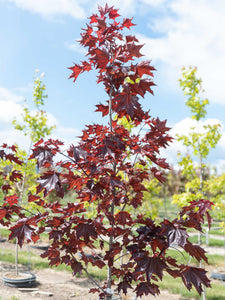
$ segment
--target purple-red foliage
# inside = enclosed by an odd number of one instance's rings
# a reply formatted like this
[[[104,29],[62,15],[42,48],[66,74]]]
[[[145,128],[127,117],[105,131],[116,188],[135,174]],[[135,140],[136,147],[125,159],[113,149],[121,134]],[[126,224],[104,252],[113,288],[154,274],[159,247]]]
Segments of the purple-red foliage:
[[[213,204],[207,200],[194,201],[182,209],[178,217],[170,221],[165,219],[157,226],[153,220],[142,215],[134,216],[130,213],[129,207],[137,208],[142,205],[144,188],[143,181],[149,179],[151,174],[160,181],[165,181],[161,169],[169,169],[169,165],[159,154],[161,148],[166,148],[171,139],[165,121],[150,117],[149,113],[143,110],[139,99],[148,92],[152,93],[154,68],[149,60],[143,61],[135,61],[142,56],[140,52],[142,47],[135,36],[130,35],[124,36],[123,31],[134,26],[130,18],[121,19],[117,9],[106,5],[98,8],[98,13],[91,16],[86,28],[82,30],[80,44],[87,49],[87,59],[69,68],[72,72],[70,76],[75,82],[81,73],[94,69],[98,70],[97,83],[103,83],[108,99],[107,103],[99,103],[96,110],[109,118],[109,125],[92,124],[85,127],[77,145],[71,145],[67,152],[60,153],[61,142],[56,140],[40,141],[34,145],[31,157],[37,160],[38,168],[42,170],[36,195],[30,195],[28,201],[33,202],[43,211],[29,217],[17,204],[17,196],[6,196],[11,186],[3,185],[2,190],[6,195],[5,200],[0,209],[0,224],[9,225],[13,213],[19,215],[20,219],[11,229],[10,238],[17,237],[21,247],[25,239],[36,241],[41,233],[49,228],[50,247],[41,257],[47,257],[50,265],[66,264],[70,266],[74,275],[83,271],[88,272],[88,264],[102,268],[107,265],[112,275],[103,285],[90,290],[106,297],[106,287],[111,288],[111,284],[117,286],[118,291],[126,294],[129,289],[134,289],[137,295],[159,294],[158,280],[162,280],[165,272],[176,278],[180,277],[188,289],[194,286],[200,295],[202,291],[202,284],[208,287],[210,283],[203,269],[195,268],[181,264],[167,254],[169,247],[176,244],[198,260],[207,260],[204,249],[189,242],[186,228],[194,228],[201,231],[201,224],[206,216],[210,226],[211,220],[208,212]],[[74,190],[77,196],[65,205],[58,202],[48,203],[43,198],[54,190],[61,199],[65,194],[65,190]],[[123,116],[135,126],[145,126],[145,134],[128,131],[119,121]],[[6,154],[3,146],[0,154],[1,158],[20,163],[13,154]],[[127,254],[127,262],[119,265],[118,258],[123,249]],[[12,173],[11,183],[21,178],[18,173]],[[55,163],[55,156],[61,153],[64,160]],[[92,207],[92,218],[87,212],[87,207]],[[147,161],[150,161],[151,169],[146,169]]]

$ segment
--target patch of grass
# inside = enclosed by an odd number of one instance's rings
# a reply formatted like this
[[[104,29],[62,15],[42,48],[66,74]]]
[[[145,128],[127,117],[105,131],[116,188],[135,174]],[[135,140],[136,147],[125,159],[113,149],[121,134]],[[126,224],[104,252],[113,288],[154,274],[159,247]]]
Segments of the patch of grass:
[[[223,267],[224,265],[224,256],[216,254],[210,255],[211,254],[206,254],[206,257],[207,255],[209,265],[211,265],[215,267],[215,266],[219,267]]]
[[[186,252],[182,251],[179,251],[175,249],[170,249],[168,252],[168,256],[170,256],[176,259],[179,263],[183,263],[187,264],[191,262],[191,264],[195,266],[199,266],[199,262],[193,258],[192,257],[190,261],[190,257]],[[213,254],[206,254],[206,255],[208,259],[208,264],[212,266],[215,266],[220,267],[224,266],[224,257],[223,255]],[[206,264],[206,268],[207,268],[207,264],[205,263]]]
[[[161,289],[165,289],[172,293],[182,295],[182,297],[191,298],[191,297],[197,300],[202,299],[193,288],[190,292],[185,288],[181,279],[175,279],[170,276],[166,274],[165,275],[162,281],[158,283]],[[38,269],[49,268],[48,259],[43,259],[38,255],[27,251],[23,251],[19,250],[19,264],[30,266],[33,269]],[[207,289],[207,300],[224,300],[225,291],[225,287],[223,283],[219,281],[213,281],[212,289]],[[90,263],[87,268],[90,275],[98,281],[102,281],[106,279],[107,275],[107,268],[105,267],[100,270],[96,267],[93,267]],[[168,255],[176,258],[180,263],[185,263],[190,262],[190,258],[188,254],[174,249],[170,249]],[[14,264],[15,256],[15,250],[5,249],[0,251],[0,257],[2,261],[6,261]],[[220,255],[207,255],[209,259],[209,264],[217,267],[224,266],[224,257]],[[63,264],[52,268],[55,270],[66,271],[71,273],[71,269],[67,266]],[[192,259],[190,264],[198,266],[198,262]],[[86,274],[78,275],[78,277],[87,275]],[[3,299],[0,298],[0,300],[5,300]],[[210,274],[207,275],[210,276]]]
[[[224,233],[222,228],[220,229],[213,229],[209,231],[209,234],[220,235],[220,236],[224,236]]]
[[[31,251],[19,251],[18,259],[18,263],[22,265],[26,266],[32,269],[41,269],[50,268],[47,258],[41,258],[40,255],[35,254]],[[96,279],[100,281],[105,280],[107,276],[107,271],[106,267],[100,270],[96,267],[95,267],[90,264],[89,264],[87,269],[90,275]],[[4,250],[0,251],[0,259],[3,261],[15,264],[15,251],[10,249],[6,249],[8,250]],[[51,267],[55,270],[62,271],[72,272],[70,267],[64,264],[60,264],[60,265]],[[82,276],[86,276],[85,272]]]
[[[0,228],[0,236],[4,238],[8,238],[8,237],[10,233],[10,231],[6,228]]]
[[[209,246],[218,247],[223,247],[225,246],[225,242],[224,240],[214,239],[209,237],[209,244],[208,244]],[[191,236],[188,240],[193,243],[198,244],[198,236],[196,235],[192,235],[194,236]],[[201,237],[201,242],[202,244],[206,244],[206,237],[204,236]]]
[[[25,251],[19,251],[18,263],[23,265],[28,266],[28,265],[32,268],[38,268],[36,269],[46,268],[48,267],[48,263],[47,259],[44,259],[37,255],[31,252]],[[15,251],[10,249],[5,250],[1,251],[0,256],[1,260],[7,262],[11,263],[15,263]]]
[[[193,299],[199,300],[203,298],[198,294],[194,288],[190,291],[187,290],[182,281],[180,278],[175,279],[168,275],[165,275],[163,279],[159,284],[160,288],[168,290],[171,293],[175,294],[179,294],[183,297],[188,298],[195,298]],[[224,300],[225,291],[225,287],[223,283],[219,281],[218,282],[214,282],[211,284],[212,288],[207,288],[206,290],[206,294],[207,300]]]
[[[21,299],[15,296],[12,296],[8,299],[11,300],[19,300]],[[0,300],[6,300],[4,297],[3,299],[0,295]]]
[[[190,262],[190,255],[184,251],[181,250],[177,248],[178,249],[173,248],[175,249],[169,249],[167,252],[168,256],[170,256],[176,259],[179,264],[189,264]],[[198,266],[199,264],[197,260],[193,258],[191,258],[191,264],[195,266]]]
[[[189,292],[184,285],[181,278],[175,279],[169,275],[165,275],[163,279],[159,284],[161,289],[165,289],[174,294],[179,294],[185,298],[193,298],[197,300],[202,299],[194,288]],[[206,290],[207,300],[224,300],[225,290],[225,286],[223,282],[219,281],[213,281],[212,288],[207,288]],[[177,259],[179,263],[190,263],[194,266],[199,266],[198,262],[192,258],[190,262],[190,256],[184,252],[175,249],[171,249],[167,254]],[[214,266],[224,266],[224,256],[220,255],[213,255],[207,254],[209,265]],[[205,262],[203,267],[207,269],[207,265]],[[210,271],[207,276],[210,277]]]

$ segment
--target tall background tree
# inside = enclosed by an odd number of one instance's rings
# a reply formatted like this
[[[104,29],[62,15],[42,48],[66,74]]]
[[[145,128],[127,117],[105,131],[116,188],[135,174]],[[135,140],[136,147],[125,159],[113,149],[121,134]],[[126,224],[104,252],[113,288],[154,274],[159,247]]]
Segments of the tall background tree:
[[[181,168],[182,175],[186,177],[188,181],[186,183],[183,192],[173,196],[174,201],[180,206],[186,205],[190,201],[203,198],[209,195],[208,185],[211,177],[209,164],[207,164],[207,159],[212,149],[215,148],[221,137],[221,124],[212,124],[204,122],[207,116],[207,106],[210,100],[201,97],[204,92],[201,79],[197,77],[197,67],[190,67],[182,69],[182,77],[179,81],[185,96],[187,97],[186,104],[191,110],[191,118],[194,122],[194,125],[190,128],[190,132],[186,135],[177,135],[177,140],[183,144],[186,148],[186,153],[178,153],[178,163]]]
[[[14,161],[7,159],[1,160],[0,167],[3,171],[5,181],[11,182],[9,192],[17,195],[19,204],[27,209],[31,209],[33,205],[29,205],[28,200],[28,195],[35,192],[37,184],[37,180],[38,174],[35,159],[27,160],[30,155],[31,148],[40,138],[44,138],[51,134],[51,133],[55,126],[48,125],[48,120],[47,113],[43,110],[45,99],[47,99],[47,93],[45,95],[46,87],[42,80],[44,73],[39,76],[38,72],[37,70],[34,78],[33,95],[34,110],[30,109],[25,100],[22,116],[22,123],[15,118],[13,121],[14,129],[20,131],[28,138],[29,143],[27,149],[24,149],[16,147],[14,153],[18,160]],[[15,259],[16,275],[18,275],[18,239],[16,239],[16,252]],[[10,179],[14,178],[12,174],[18,174],[18,178],[12,181]],[[18,164],[17,161],[23,161],[23,164]],[[1,196],[2,200],[4,197],[4,191]]]

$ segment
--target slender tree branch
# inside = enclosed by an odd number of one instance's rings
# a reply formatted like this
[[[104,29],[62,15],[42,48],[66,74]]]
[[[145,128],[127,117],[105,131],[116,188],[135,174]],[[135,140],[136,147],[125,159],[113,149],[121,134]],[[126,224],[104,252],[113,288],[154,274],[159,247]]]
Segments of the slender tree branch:
[[[93,278],[87,270],[87,269],[83,267],[83,269],[87,275],[90,280],[97,286],[98,286],[99,289],[104,293],[105,293],[104,289],[100,286],[98,282]]]
[[[87,269],[88,268],[86,268],[82,266],[82,268],[85,272],[90,280],[104,293],[105,291],[104,290],[100,285],[90,274]],[[71,255],[73,258],[74,259],[77,261],[74,255],[71,253]]]

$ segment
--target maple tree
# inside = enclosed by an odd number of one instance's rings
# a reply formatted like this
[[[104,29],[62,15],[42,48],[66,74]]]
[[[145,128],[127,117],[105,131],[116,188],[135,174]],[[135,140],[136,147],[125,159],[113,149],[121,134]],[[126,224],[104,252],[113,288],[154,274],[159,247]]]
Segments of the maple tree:
[[[187,227],[201,231],[205,215],[210,227],[212,220],[209,214],[212,205],[210,201],[202,199],[190,203],[182,208],[176,219],[170,221],[165,218],[160,224],[142,214],[134,217],[129,211],[130,207],[137,208],[141,206],[146,189],[143,182],[153,176],[161,182],[165,181],[161,169],[170,169],[166,160],[160,157],[160,148],[166,148],[171,139],[166,122],[152,117],[142,108],[139,97],[144,97],[147,91],[152,94],[154,68],[149,61],[137,61],[142,55],[140,51],[142,47],[136,37],[131,35],[124,36],[123,31],[134,26],[132,19],[127,18],[121,19],[117,8],[106,6],[98,8],[98,13],[92,15],[86,28],[82,30],[80,44],[87,49],[87,60],[70,67],[74,83],[81,73],[94,69],[98,70],[97,83],[102,83],[108,96],[106,103],[98,103],[95,109],[108,119],[108,125],[98,124],[87,125],[83,131],[78,144],[70,146],[67,152],[61,150],[62,142],[57,140],[39,141],[33,147],[31,159],[36,159],[40,174],[36,194],[29,194],[28,201],[37,205],[40,209],[30,215],[19,206],[16,198],[5,196],[5,200],[0,210],[0,224],[10,226],[13,214],[19,215],[20,219],[15,225],[11,226],[9,240],[17,236],[20,246],[27,240],[36,242],[44,231],[48,229],[50,244],[48,250],[43,253],[41,257],[47,257],[51,266],[62,264],[70,266],[74,275],[84,271],[97,286],[89,292],[98,292],[100,299],[111,299],[114,287],[117,293],[127,293],[129,289],[133,289],[137,296],[152,294],[156,295],[160,293],[157,281],[162,279],[165,272],[175,278],[180,277],[189,291],[194,286],[200,295],[202,291],[202,285],[210,288],[210,282],[204,269],[182,264],[168,255],[168,250],[174,243],[199,261],[207,259],[205,252],[201,247],[192,244],[188,239]],[[66,190],[76,190],[76,197],[64,205],[57,201],[49,204],[44,198],[53,191],[63,199]],[[102,268],[107,267],[108,273],[106,281],[100,284],[88,272],[88,264]],[[137,129],[144,125],[147,130],[142,134],[130,131],[119,121],[124,117]],[[87,204],[94,207],[92,217],[87,217]],[[9,159],[3,147],[0,153],[2,159]],[[126,261],[119,263],[122,254],[127,257]],[[60,154],[62,158],[60,161],[54,158]],[[8,191],[3,184],[2,189]],[[92,255],[86,255],[91,251]]]

